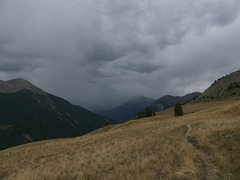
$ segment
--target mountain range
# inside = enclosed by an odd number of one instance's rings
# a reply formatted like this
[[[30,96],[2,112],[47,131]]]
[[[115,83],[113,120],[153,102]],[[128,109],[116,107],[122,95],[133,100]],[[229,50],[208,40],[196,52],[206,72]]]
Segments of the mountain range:
[[[179,117],[173,116],[173,108],[156,114],[156,116],[135,120],[118,125],[113,125],[97,130],[86,136],[47,141],[25,145],[0,151],[0,179],[36,179],[134,179],[142,177],[149,179],[189,179],[219,179],[226,177],[225,179],[240,179],[239,169],[240,129],[239,125],[240,89],[240,70],[216,80],[203,94],[193,93],[182,97],[164,96],[152,104],[159,103],[158,107],[162,108],[161,104],[168,106],[176,100],[186,103],[188,99],[195,97],[183,106],[184,116]],[[30,131],[26,131],[36,125],[36,117],[45,116],[53,124],[46,124],[45,128],[64,128],[60,121],[64,120],[65,125],[69,128],[78,123],[64,118],[72,116],[77,112],[79,108],[86,112],[83,108],[74,106],[62,99],[47,93],[22,80],[25,84],[23,88],[16,88],[15,83],[1,82],[0,87],[0,143],[19,139],[26,142],[34,141],[36,137],[35,131],[41,135],[50,131],[34,128]],[[47,123],[41,119],[36,127],[41,127]],[[7,88],[2,88],[2,84],[8,84]],[[42,107],[36,111],[37,103]],[[54,119],[56,113],[61,119]],[[82,123],[88,121],[88,119],[84,119]],[[12,139],[7,139],[8,135]]]
[[[152,111],[157,112],[161,111],[168,108],[173,107],[176,103],[180,103],[182,104],[186,103],[196,97],[200,95],[202,93],[198,92],[194,92],[183,96],[173,96],[167,95],[160,98],[155,101],[150,107],[152,110]]]
[[[8,81],[0,81],[0,147],[1,149],[20,144],[47,139],[71,137],[82,135],[97,129],[103,127],[104,122],[108,120],[107,118],[91,112],[79,106],[76,106],[63,99],[45,92],[24,79],[15,79]]]
[[[168,108],[172,107],[178,102],[182,104],[183,104],[191,100],[197,96],[201,94],[202,93],[196,92],[182,96],[173,96],[167,95],[155,100],[151,98],[145,97],[141,95],[134,98],[125,103],[114,108],[108,111],[99,111],[101,110],[95,111],[98,113],[106,116],[111,118],[111,123],[120,123],[136,118],[138,112],[143,111],[144,111],[146,107],[150,107],[154,112],[158,112]]]
[[[108,111],[99,111],[100,115],[87,110],[82,107],[73,105],[67,101],[59,97],[50,94],[44,91],[23,79],[15,79],[7,81],[0,81],[0,149],[9,147],[20,144],[47,139],[70,137],[82,135],[102,127],[106,121],[113,123],[121,123],[129,120],[135,118],[139,111],[143,111],[146,107],[150,107],[155,113],[174,106],[178,102],[182,104],[189,102],[193,103],[211,101],[222,100],[230,98],[239,99],[240,93],[240,71],[236,71],[217,80],[203,93],[196,92],[182,96],[173,96],[167,95],[155,100],[154,99],[142,96],[138,96],[123,104]]]

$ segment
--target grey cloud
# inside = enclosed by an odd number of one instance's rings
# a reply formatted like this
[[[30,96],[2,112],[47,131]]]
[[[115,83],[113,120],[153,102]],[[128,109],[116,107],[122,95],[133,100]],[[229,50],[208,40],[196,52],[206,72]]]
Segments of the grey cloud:
[[[240,2],[236,0],[198,0],[194,1],[186,0],[175,1],[155,0],[120,0],[103,0],[97,1],[75,0],[67,2],[63,0],[20,0],[1,0],[0,6],[0,79],[13,78],[13,74],[28,79],[45,90],[79,104],[94,104],[108,106],[113,106],[126,100],[132,96],[140,94],[156,98],[165,94],[182,95],[191,91],[202,91],[215,79],[240,67],[239,58],[239,19]]]
[[[37,61],[31,62],[33,61],[32,57],[30,58],[26,58],[22,59],[22,58],[17,59],[13,58],[1,58],[0,56],[0,71],[9,73],[24,72],[31,72],[36,69],[43,67],[43,65],[38,61],[42,59],[35,60]]]
[[[131,71],[139,73],[151,73],[160,69],[164,68],[165,64],[165,62],[159,62],[155,63],[153,57],[151,56],[146,56],[146,54],[142,54],[143,53],[136,55],[137,54],[127,56],[122,58],[123,59],[118,59],[118,60],[112,63],[112,67],[110,68],[122,70],[126,72],[129,71]]]

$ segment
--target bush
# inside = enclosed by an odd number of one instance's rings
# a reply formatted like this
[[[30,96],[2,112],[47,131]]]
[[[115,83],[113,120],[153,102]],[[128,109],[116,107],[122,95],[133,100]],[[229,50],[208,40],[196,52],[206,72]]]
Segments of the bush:
[[[227,90],[229,91],[236,88],[240,88],[240,83],[234,82],[236,83],[232,83],[228,86]]]
[[[144,118],[144,112],[139,112],[138,115],[139,120],[140,118]]]
[[[183,111],[182,106],[180,103],[176,103],[174,109],[174,115],[177,116],[182,116],[183,115]]]
[[[104,124],[104,126],[106,126],[110,125],[109,121],[105,121]]]

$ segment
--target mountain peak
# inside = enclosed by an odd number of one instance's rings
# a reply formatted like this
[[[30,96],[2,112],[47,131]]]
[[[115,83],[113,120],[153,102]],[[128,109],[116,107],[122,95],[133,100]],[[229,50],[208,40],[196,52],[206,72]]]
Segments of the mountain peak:
[[[41,94],[47,94],[44,91],[30,83],[30,82],[24,79],[20,78],[15,78],[17,79],[7,80],[9,81],[4,81],[0,80],[0,92],[5,93],[13,93],[18,92],[24,90],[28,90],[34,93]]]
[[[57,138],[72,137],[82,135],[102,127],[104,123],[109,119],[91,112],[79,106],[76,106],[61,98],[47,93],[43,91],[29,82],[23,79],[13,79],[8,81],[0,81],[0,103],[0,144],[0,149],[28,142]],[[28,93],[21,93],[26,92]]]
[[[145,96],[140,95],[133,98],[125,103],[114,108],[104,113],[104,115],[105,115],[111,118],[116,122],[119,123],[127,121],[134,118],[138,112],[144,110],[146,107],[151,105],[154,101],[153,99],[145,97]]]
[[[135,102],[147,100],[152,99],[150,100],[154,101],[154,99],[149,98],[142,95],[139,95],[134,97],[128,102],[127,103],[131,102]]]

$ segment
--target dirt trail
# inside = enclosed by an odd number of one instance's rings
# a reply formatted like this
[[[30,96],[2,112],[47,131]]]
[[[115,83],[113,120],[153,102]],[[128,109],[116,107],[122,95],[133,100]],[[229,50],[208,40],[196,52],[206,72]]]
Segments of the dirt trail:
[[[218,178],[217,174],[218,170],[211,157],[205,153],[201,151],[195,147],[193,145],[188,139],[187,136],[188,138],[190,131],[191,133],[192,127],[190,122],[189,124],[187,124],[188,129],[186,134],[185,135],[185,139],[187,142],[188,143],[193,147],[191,148],[194,148],[200,158],[203,162],[204,163],[205,179],[208,180],[214,180],[218,179]]]

